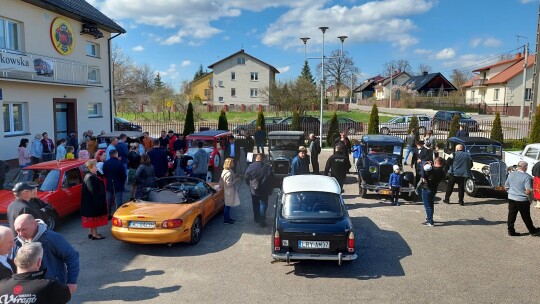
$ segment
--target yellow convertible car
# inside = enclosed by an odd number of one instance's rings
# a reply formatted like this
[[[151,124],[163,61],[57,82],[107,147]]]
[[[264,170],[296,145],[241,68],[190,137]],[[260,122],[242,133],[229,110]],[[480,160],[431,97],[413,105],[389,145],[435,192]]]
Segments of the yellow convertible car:
[[[201,237],[202,228],[218,213],[224,209],[224,193],[217,183],[209,183],[197,178],[187,177],[166,177],[157,180],[158,188],[149,188],[144,198],[128,202],[122,205],[115,213],[112,220],[112,234],[115,239],[132,243],[147,244],[170,244],[180,242],[198,243]]]

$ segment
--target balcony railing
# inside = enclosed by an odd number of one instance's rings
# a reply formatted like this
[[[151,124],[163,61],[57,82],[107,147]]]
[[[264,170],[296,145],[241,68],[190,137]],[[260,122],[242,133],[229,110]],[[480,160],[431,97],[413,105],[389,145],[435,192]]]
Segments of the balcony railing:
[[[472,86],[475,87],[483,87],[488,85],[484,84],[489,80],[487,79],[475,79],[477,80],[473,80]]]
[[[69,61],[30,53],[17,53],[4,50],[0,50],[0,78],[25,80],[66,84],[88,86],[102,86],[100,67],[73,61]]]

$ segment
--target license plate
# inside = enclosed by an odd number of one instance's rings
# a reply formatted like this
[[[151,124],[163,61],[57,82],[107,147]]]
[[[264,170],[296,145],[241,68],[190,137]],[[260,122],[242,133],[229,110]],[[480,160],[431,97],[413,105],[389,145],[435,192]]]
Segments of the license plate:
[[[384,195],[391,195],[391,190],[383,189],[381,190],[379,190],[379,194]]]
[[[130,228],[134,228],[151,229],[155,229],[155,222],[139,221],[130,221],[128,227]]]
[[[298,247],[304,249],[328,249],[330,246],[330,242],[328,241],[298,241]]]

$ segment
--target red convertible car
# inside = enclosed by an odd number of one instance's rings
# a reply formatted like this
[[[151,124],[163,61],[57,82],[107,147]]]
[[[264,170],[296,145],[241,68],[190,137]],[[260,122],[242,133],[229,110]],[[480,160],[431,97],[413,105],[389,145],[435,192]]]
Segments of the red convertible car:
[[[37,196],[42,200],[52,205],[54,209],[54,213],[49,215],[48,225],[49,229],[53,229],[58,219],[80,209],[81,194],[82,182],[85,168],[84,167],[86,160],[63,160],[44,162],[26,167],[18,172],[10,182],[5,185],[5,189],[0,191],[0,224],[7,225],[7,209],[9,204],[15,200],[14,193],[9,189],[19,182],[30,181],[38,183],[38,192]]]

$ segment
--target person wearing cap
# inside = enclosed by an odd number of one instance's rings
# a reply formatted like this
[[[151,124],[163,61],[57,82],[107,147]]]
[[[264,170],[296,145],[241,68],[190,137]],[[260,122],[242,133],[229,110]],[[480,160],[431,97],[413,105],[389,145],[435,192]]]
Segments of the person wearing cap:
[[[401,183],[402,178],[401,173],[401,171],[399,165],[394,165],[393,168],[393,173],[390,174],[389,181],[389,186],[391,190],[391,195],[392,205],[399,206],[399,201],[398,201],[400,193]]]
[[[309,159],[307,156],[307,150],[305,146],[300,146],[299,149],[298,155],[294,157],[291,163],[291,167],[290,176],[306,174],[309,174]]]
[[[348,157],[342,153],[342,149],[343,149],[342,145],[337,145],[335,151],[335,153],[327,159],[326,166],[325,165],[324,175],[327,176],[330,171],[331,176],[335,178],[338,182],[343,192],[343,185],[345,181],[347,173],[352,165],[347,161]]]
[[[21,214],[32,214],[36,219],[47,220],[48,218],[46,211],[52,207],[49,204],[36,197],[38,183],[29,182],[19,182],[14,186],[12,190],[16,199],[11,203],[9,205],[7,211],[7,215],[10,228],[15,231],[13,225],[17,217]]]

